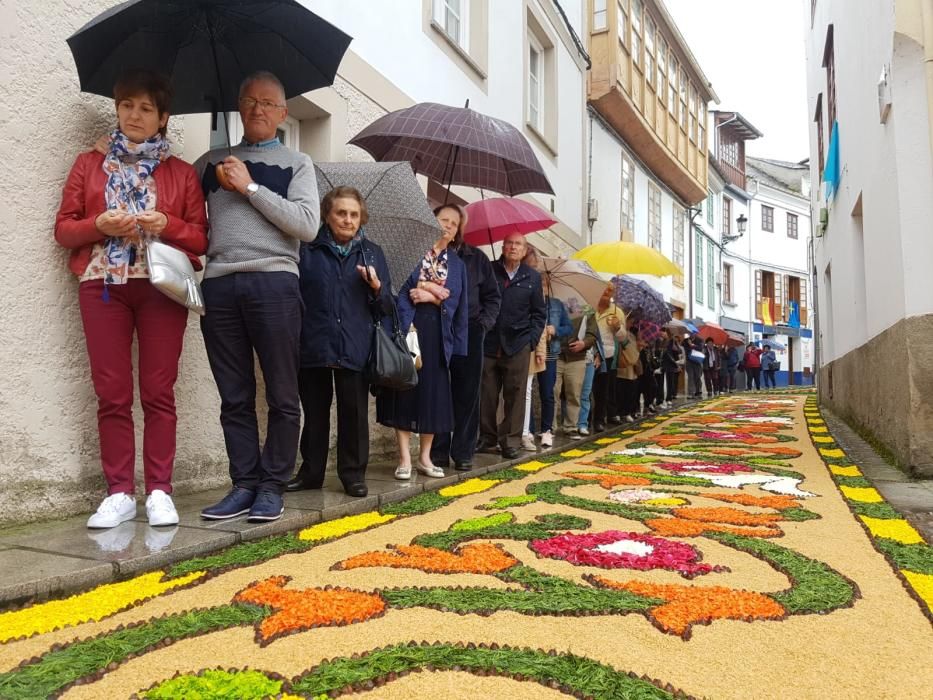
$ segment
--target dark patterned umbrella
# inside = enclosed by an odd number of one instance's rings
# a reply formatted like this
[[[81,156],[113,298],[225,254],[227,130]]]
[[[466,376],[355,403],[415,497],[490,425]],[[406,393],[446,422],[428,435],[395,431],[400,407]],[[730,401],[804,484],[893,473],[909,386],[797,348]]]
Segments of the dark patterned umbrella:
[[[380,245],[385,253],[395,290],[399,288],[419,263],[424,254],[441,235],[441,229],[408,162],[358,163],[342,162],[328,163],[315,162],[320,198],[336,186],[350,186],[359,190],[366,202],[370,220],[365,228],[367,237]]]
[[[614,298],[617,305],[621,307],[629,316],[648,321],[659,326],[663,326],[672,320],[670,309],[662,295],[643,280],[638,280],[624,275],[615,277],[611,280],[615,286]]]
[[[434,103],[421,103],[380,117],[348,142],[363,149],[379,161],[410,161],[415,172],[423,174],[444,185],[471,186],[512,196],[523,193],[536,192],[553,194],[553,190],[546,177],[538,160],[524,136],[512,124],[476,112],[466,107],[460,108]]]

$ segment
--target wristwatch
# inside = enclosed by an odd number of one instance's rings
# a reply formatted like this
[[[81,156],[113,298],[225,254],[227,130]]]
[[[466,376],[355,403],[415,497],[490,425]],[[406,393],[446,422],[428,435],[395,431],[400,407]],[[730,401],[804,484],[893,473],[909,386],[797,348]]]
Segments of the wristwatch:
[[[251,196],[258,192],[259,188],[259,184],[255,182],[251,182],[246,186],[246,190],[247,196]]]

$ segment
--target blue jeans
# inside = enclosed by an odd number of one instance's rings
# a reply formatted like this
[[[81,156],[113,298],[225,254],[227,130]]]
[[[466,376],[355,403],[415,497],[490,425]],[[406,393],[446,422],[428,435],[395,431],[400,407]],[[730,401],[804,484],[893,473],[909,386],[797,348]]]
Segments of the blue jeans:
[[[546,360],[545,370],[536,375],[539,389],[541,412],[541,433],[552,431],[556,405],[554,391],[556,382],[557,360]],[[534,416],[532,413],[529,430],[534,434],[535,430]]]
[[[297,275],[287,272],[241,272],[204,280],[202,284],[207,313],[200,321],[208,358],[221,400],[221,421],[229,463],[230,476],[234,485],[252,490],[264,490],[281,493],[290,477],[296,460],[300,431],[300,406],[298,386],[300,336],[303,308]],[[254,351],[262,370],[268,414],[265,444],[260,446],[256,406],[256,380],[254,368]]]
[[[588,428],[591,405],[591,396],[595,372],[595,366],[592,362],[588,362],[585,371],[583,385],[581,390],[580,407],[581,405],[578,421],[578,429],[583,428]]]

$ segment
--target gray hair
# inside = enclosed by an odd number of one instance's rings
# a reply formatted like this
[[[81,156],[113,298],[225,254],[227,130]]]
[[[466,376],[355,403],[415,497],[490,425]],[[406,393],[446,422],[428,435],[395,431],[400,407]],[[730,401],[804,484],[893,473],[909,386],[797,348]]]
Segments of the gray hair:
[[[284,86],[277,76],[271,72],[266,70],[258,70],[247,75],[240,84],[238,97],[241,97],[249,85],[255,82],[262,82],[269,83],[276,86],[281,94],[283,103],[286,101],[285,90]]]

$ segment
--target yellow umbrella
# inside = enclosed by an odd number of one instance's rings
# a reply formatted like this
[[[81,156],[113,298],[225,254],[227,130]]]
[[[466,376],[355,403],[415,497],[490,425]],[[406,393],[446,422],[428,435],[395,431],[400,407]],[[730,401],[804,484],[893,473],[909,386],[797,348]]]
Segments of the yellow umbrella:
[[[658,276],[683,275],[681,268],[653,248],[632,242],[618,241],[614,242],[593,244],[573,254],[572,258],[587,261],[596,271],[614,274],[646,274]]]

